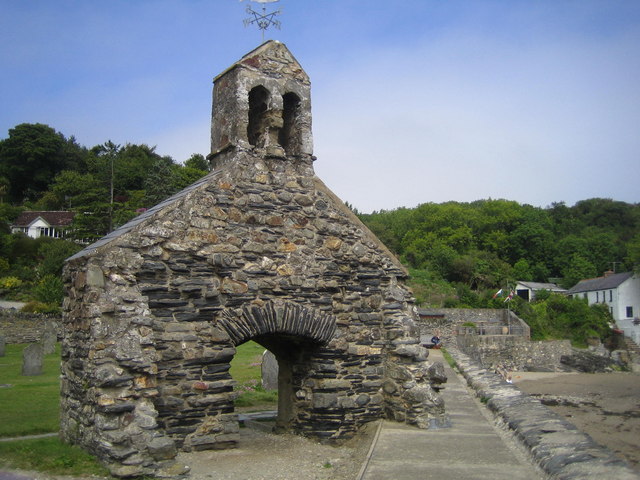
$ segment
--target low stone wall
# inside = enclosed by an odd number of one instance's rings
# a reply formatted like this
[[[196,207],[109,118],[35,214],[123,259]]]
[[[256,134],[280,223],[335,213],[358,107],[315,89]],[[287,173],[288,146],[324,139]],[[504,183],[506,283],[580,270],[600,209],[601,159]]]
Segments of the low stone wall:
[[[624,461],[618,458],[608,449],[598,444],[588,435],[580,431],[571,423],[513,385],[506,382],[500,376],[478,366],[467,356],[454,347],[449,349],[457,364],[458,368],[478,397],[487,401],[488,408],[493,412],[499,425],[512,432],[515,438],[530,454],[532,458],[551,478],[568,479],[599,480],[606,478],[621,480],[639,479],[638,474]]]
[[[499,365],[508,370],[556,371],[561,370],[561,356],[572,355],[572,348],[569,340],[549,341],[538,341],[532,342],[523,337],[503,335],[458,335],[457,340],[457,346],[467,355],[484,368],[494,369]]]
[[[490,334],[505,334],[530,339],[530,331],[529,326],[512,312],[506,309],[458,309],[452,308],[430,309],[418,308],[419,318],[419,326],[422,342],[426,344],[437,331],[442,341],[444,346],[457,344],[457,337],[461,334],[467,333]],[[462,327],[467,322],[473,323],[477,327]]]
[[[53,321],[58,332],[58,339],[61,339],[61,322],[59,317],[39,314],[25,313],[10,309],[0,309],[0,336],[3,336],[7,344],[12,344],[31,343],[40,341],[45,321]]]

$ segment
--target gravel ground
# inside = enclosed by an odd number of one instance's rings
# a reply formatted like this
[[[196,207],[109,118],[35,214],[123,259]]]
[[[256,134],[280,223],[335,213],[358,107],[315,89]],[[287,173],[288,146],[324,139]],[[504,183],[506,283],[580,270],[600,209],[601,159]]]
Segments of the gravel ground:
[[[351,480],[355,480],[366,457],[378,426],[378,422],[374,422],[362,429],[360,434],[343,445],[337,447],[321,444],[313,440],[290,434],[277,435],[250,428],[241,428],[239,448],[227,450],[180,453],[176,461],[192,467],[187,480]],[[58,476],[40,473],[14,470],[10,472],[0,470],[0,480],[101,480],[96,477],[80,477]]]
[[[378,423],[367,427],[365,431],[344,445],[337,447],[321,444],[315,441],[292,434],[277,435],[263,432],[250,428],[242,428],[239,448],[228,450],[191,453],[181,453],[177,460],[191,467],[190,480],[267,480],[355,480],[366,457]]]

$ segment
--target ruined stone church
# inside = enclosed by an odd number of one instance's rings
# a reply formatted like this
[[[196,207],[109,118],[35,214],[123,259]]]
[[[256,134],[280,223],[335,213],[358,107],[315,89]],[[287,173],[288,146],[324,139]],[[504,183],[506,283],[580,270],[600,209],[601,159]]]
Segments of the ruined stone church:
[[[213,169],[208,175],[67,260],[65,282],[61,436],[95,454],[117,476],[177,474],[174,459],[178,451],[233,448],[239,440],[238,414],[234,412],[235,382],[228,371],[237,346],[252,339],[274,353],[279,364],[277,429],[333,442],[350,438],[366,423],[383,417],[428,428],[444,418],[444,405],[431,385],[427,350],[419,344],[413,295],[401,282],[408,276],[402,265],[314,173],[309,78],[285,45],[271,40],[252,51],[214,79],[210,161]]]

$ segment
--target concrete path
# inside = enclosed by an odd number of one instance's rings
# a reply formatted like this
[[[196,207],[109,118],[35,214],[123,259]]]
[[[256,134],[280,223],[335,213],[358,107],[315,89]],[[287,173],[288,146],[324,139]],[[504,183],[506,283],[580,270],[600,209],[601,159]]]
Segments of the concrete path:
[[[456,480],[490,479],[495,480],[538,480],[546,477],[537,469],[505,434],[495,427],[489,413],[481,403],[469,393],[464,379],[456,374],[443,359],[440,350],[430,350],[430,360],[443,362],[448,378],[445,388],[441,391],[452,422],[452,428],[433,430],[422,430],[394,422],[384,421],[367,460],[357,480],[417,480],[421,479]]]

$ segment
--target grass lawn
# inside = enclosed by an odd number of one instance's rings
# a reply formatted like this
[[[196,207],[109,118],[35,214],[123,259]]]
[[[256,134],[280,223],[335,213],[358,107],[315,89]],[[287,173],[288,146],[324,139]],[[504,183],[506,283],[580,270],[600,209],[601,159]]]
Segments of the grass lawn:
[[[22,352],[27,344],[8,344],[6,348],[4,357],[0,357],[0,393],[0,437],[12,437],[43,433],[57,432],[59,428],[60,368],[60,348],[58,344],[55,353],[45,356],[42,375],[34,376],[21,376]],[[14,469],[45,471],[52,474],[75,475],[90,475],[108,476],[108,471],[98,464],[94,458],[79,448],[64,444],[56,437],[0,442],[0,467]]]
[[[0,358],[0,385],[11,385],[7,387],[0,387],[0,437],[10,437],[42,433],[55,432],[59,430],[60,364],[60,348],[58,344],[55,353],[45,356],[42,375],[34,376],[22,376],[22,352],[27,344],[7,344],[5,356]]]
[[[240,394],[235,401],[235,408],[241,411],[249,411],[272,410],[277,408],[277,391],[265,391],[261,385],[261,358],[265,348],[251,340],[237,347],[237,351],[231,364],[230,372],[234,380],[238,382],[236,389]]]
[[[4,356],[0,358],[0,431],[0,437],[13,437],[44,433],[57,432],[59,428],[60,366],[60,345],[56,347],[56,352],[45,357],[43,374],[38,376],[22,376],[22,351],[27,345],[8,344]],[[42,471],[58,475],[89,475],[108,476],[107,470],[100,466],[93,457],[77,447],[63,444],[57,437],[9,441],[0,441],[0,468]],[[231,366],[231,374],[238,383],[236,389],[240,394],[235,403],[237,408],[244,411],[275,409],[277,404],[277,391],[264,391],[260,384],[261,378],[260,363],[264,348],[253,341],[239,346]]]
[[[58,475],[95,475],[103,477],[109,477],[109,471],[100,465],[95,458],[78,447],[61,443],[57,437],[44,438],[5,442],[0,442],[0,468],[5,468],[45,472]]]

